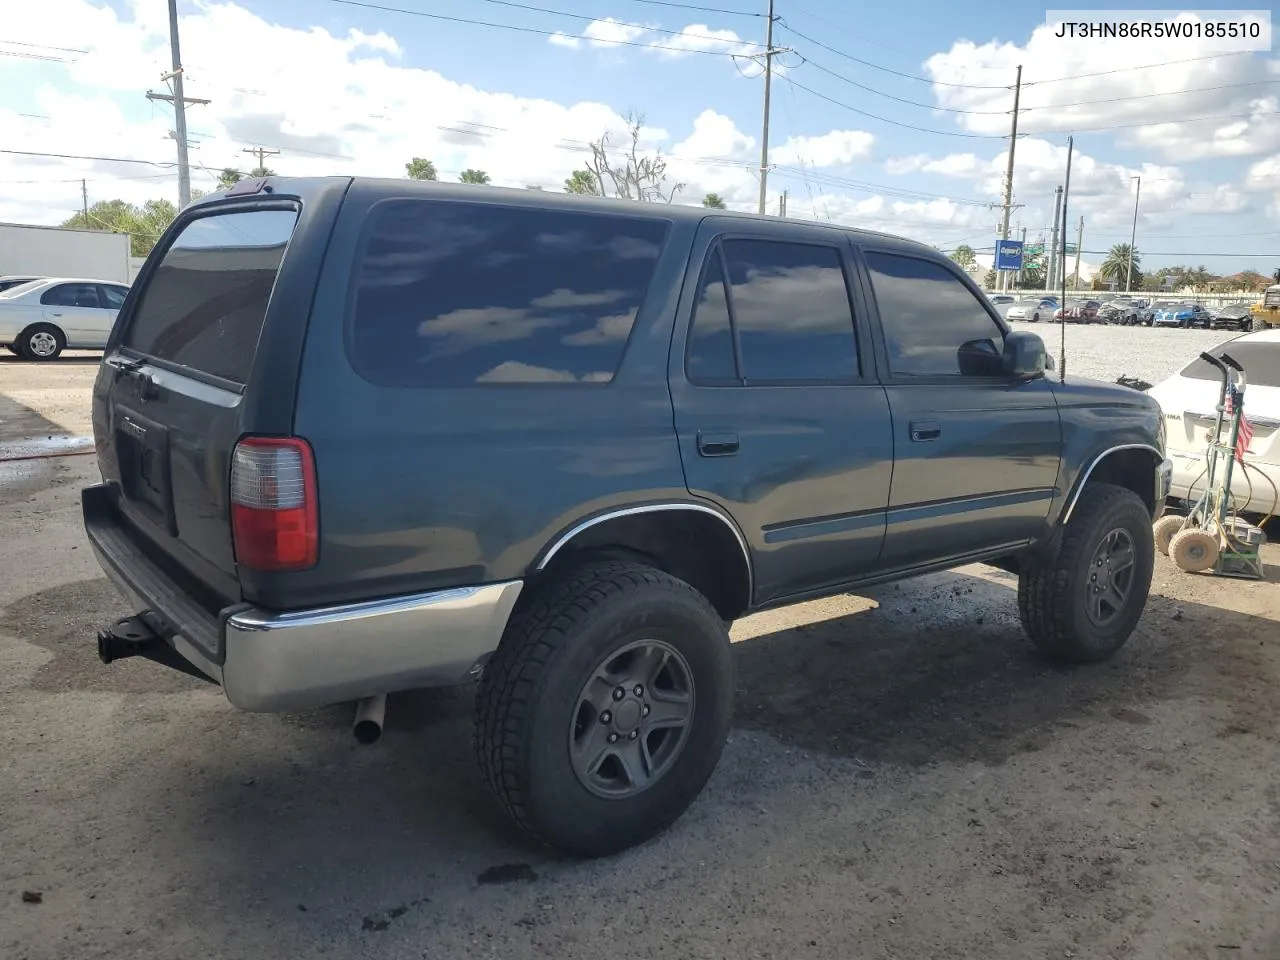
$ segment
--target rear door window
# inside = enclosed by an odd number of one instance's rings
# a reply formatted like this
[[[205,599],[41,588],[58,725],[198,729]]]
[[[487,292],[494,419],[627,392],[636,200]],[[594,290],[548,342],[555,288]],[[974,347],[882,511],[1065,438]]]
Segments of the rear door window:
[[[121,344],[136,352],[242,385],[246,382],[264,323],[268,302],[284,253],[298,218],[295,210],[246,210],[211,215],[191,221],[173,242],[143,290]]]
[[[78,283],[64,283],[51,287],[41,296],[41,305],[52,306],[96,308],[101,306],[96,286],[92,284]]]
[[[108,309],[117,310],[123,305],[126,294],[123,288],[107,285],[100,285],[98,287],[103,306]]]
[[[666,220],[611,214],[463,202],[413,199],[388,201],[373,207],[357,259],[347,344],[354,368],[367,380],[389,386],[426,387],[526,383],[607,383],[613,379],[637,315],[652,280],[670,226]]]
[[[1280,387],[1280,342],[1253,341],[1237,342],[1229,341],[1207,352],[1219,358],[1224,351],[1245,369],[1248,386]],[[1218,368],[1198,357],[1181,371],[1181,376],[1192,379],[1213,381],[1221,384],[1221,374]]]

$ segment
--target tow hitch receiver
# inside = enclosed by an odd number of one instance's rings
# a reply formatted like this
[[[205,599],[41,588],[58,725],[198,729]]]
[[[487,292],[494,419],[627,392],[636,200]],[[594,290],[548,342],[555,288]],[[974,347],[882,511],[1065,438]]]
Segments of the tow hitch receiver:
[[[200,671],[179,654],[146,621],[141,615],[121,619],[109,628],[98,632],[97,639],[99,659],[105,664],[130,657],[139,656],[204,681],[212,683],[216,682]]]

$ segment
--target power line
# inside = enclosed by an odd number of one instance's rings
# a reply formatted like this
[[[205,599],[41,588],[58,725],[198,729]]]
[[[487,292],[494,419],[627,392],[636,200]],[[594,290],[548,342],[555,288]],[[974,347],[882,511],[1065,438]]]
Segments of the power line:
[[[953,83],[931,79],[889,68],[851,55],[803,33],[790,26],[783,18],[779,18],[780,25],[796,36],[853,62],[903,78],[945,87],[986,90],[1007,90],[1012,88],[1008,84],[993,85],[981,85],[962,83]]]
[[[1178,65],[1247,54],[1251,55],[1252,51],[1237,51],[1233,52],[1214,54],[1166,62],[1125,67],[1089,73],[1072,75],[1045,80],[1031,81],[1024,85],[1030,86],[1064,82],[1082,79]]]
[[[899,97],[858,82],[833,71],[802,54],[796,54],[801,58],[802,62],[836,79],[868,92],[908,105],[955,114],[976,115],[999,115],[1006,116],[1011,112],[1007,110],[995,111],[970,110],[940,106],[921,102]],[[1010,88],[1002,87],[998,89],[1006,90]]]
[[[421,17],[435,20],[488,27],[544,36],[581,40],[604,45],[618,45],[696,54],[733,57],[747,55],[718,51],[615,39],[608,39],[572,34],[531,27],[465,18],[381,5],[360,0],[328,0],[332,3]],[[731,43],[721,38],[688,35],[673,31],[654,31],[720,43]],[[740,44],[758,47],[758,43],[738,40]],[[568,14],[577,19],[585,19],[579,15]],[[640,26],[632,24],[617,23],[626,26]],[[554,14],[560,12],[545,10]]]
[[[86,54],[90,51],[77,48],[68,48],[50,45],[18,41],[5,39],[6,40],[0,40],[0,44],[3,44],[38,49],[51,50],[70,53]]]
[[[1249,120],[1263,117],[1280,115],[1280,110],[1270,110],[1244,114],[1210,116],[1190,118],[1176,117],[1160,120],[1147,120],[1135,123],[1119,124],[1086,128],[1072,128],[1074,133],[1092,133],[1123,129],[1130,129],[1169,124],[1181,124],[1228,120]]]
[[[1037,110],[1060,109],[1089,105],[1115,103],[1133,100],[1142,100],[1160,96],[1178,96],[1201,92],[1206,92],[1280,84],[1280,79],[1264,80],[1186,89],[1186,90],[1141,94],[1057,104],[1050,104],[1023,108],[1024,113]]]
[[[700,12],[705,12],[744,17],[763,18],[767,14],[676,2],[672,0],[628,0],[632,2]],[[554,14],[589,20],[598,20],[603,18],[586,15],[562,12],[516,2],[512,0],[483,0],[498,5]]]
[[[172,168],[177,166],[176,162],[160,162],[129,158],[122,158],[87,155],[74,155],[0,148],[0,153],[21,156],[105,162],[144,164],[150,166]]]
[[[642,31],[719,42],[726,42],[723,38],[692,34],[685,32],[656,27],[651,27],[636,23],[559,10],[510,0],[481,0],[485,2],[504,7],[524,10],[591,22],[609,22],[614,25],[632,28]],[[749,41],[738,41],[749,45],[759,47],[763,45]],[[751,16],[765,16],[759,13]],[[332,0],[332,2],[341,2],[341,0]]]
[[[970,133],[958,131],[948,131],[929,128],[894,120],[864,111],[838,100],[813,90],[796,81],[788,75],[782,78],[797,88],[830,103],[865,117],[896,126],[914,130],[938,136],[949,136],[970,139],[993,140],[1003,140],[1008,138],[1003,135]]]

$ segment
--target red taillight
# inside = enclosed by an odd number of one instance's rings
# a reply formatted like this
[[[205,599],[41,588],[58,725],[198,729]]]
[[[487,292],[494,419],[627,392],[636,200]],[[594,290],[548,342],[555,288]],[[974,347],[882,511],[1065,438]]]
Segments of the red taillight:
[[[318,558],[318,516],[314,459],[310,446],[303,439],[251,437],[240,440],[233,452],[231,470],[231,505],[233,538],[236,563],[258,570],[298,570],[314,566]]]

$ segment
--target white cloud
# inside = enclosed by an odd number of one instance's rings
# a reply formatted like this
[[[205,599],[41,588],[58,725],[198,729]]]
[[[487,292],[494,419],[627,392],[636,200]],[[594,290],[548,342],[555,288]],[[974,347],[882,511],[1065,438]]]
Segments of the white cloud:
[[[925,62],[926,75],[937,82],[932,90],[939,106],[973,112],[957,115],[958,124],[968,132],[996,135],[1007,134],[1016,65],[1024,64],[1019,129],[1031,134],[1080,132],[1112,127],[1120,143],[1181,162],[1210,157],[1250,156],[1280,148],[1280,119],[1276,97],[1266,95],[1265,82],[1280,80],[1280,60],[1264,54],[1216,55],[1208,41],[1182,39],[1130,41],[1088,40],[1066,44],[1041,25],[1024,45],[992,41],[981,45],[962,40]],[[1195,122],[1195,118],[1238,116],[1238,120]]]
[[[919,172],[929,160],[929,156],[925,154],[915,154],[910,156],[898,157],[891,157],[885,160],[883,165],[886,172],[893,176],[904,175]]]
[[[583,35],[587,37],[592,46],[601,47],[633,43],[647,31],[644,27],[620,21],[613,18],[606,18],[602,20],[594,20],[584,29]]]
[[[851,163],[855,160],[863,159],[870,155],[875,139],[872,134],[863,131],[849,130],[834,130],[819,136],[793,136],[771,152],[771,159],[782,164],[807,164],[818,167],[825,167]]]
[[[641,52],[649,52],[668,60],[681,58],[696,53],[711,53],[747,56],[758,53],[764,48],[762,44],[746,40],[731,29],[718,29],[702,23],[689,24],[678,31],[669,31],[608,17],[591,21],[582,33],[592,47],[609,47],[620,50],[624,45],[639,47]],[[578,50],[582,45],[578,37],[558,31],[547,39],[554,45]]]
[[[1280,189],[1280,154],[1258,161],[1251,165],[1246,176],[1245,185],[1247,189],[1256,190],[1273,190]]]

